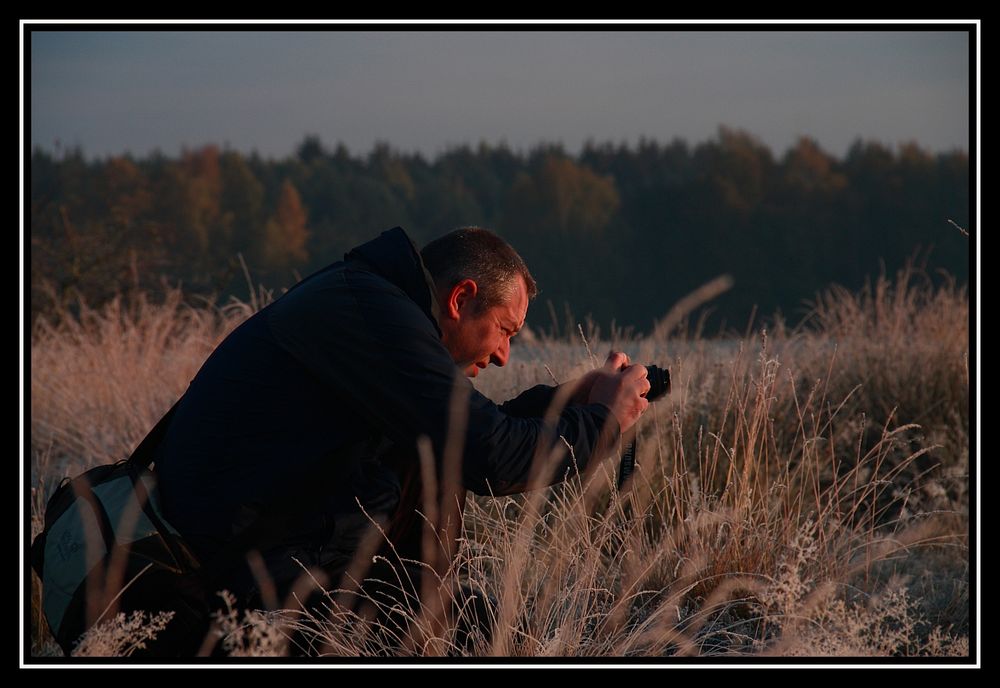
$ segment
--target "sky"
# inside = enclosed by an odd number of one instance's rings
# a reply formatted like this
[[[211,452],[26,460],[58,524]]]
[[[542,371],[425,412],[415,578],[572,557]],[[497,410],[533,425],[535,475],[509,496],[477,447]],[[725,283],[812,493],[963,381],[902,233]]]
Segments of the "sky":
[[[185,149],[214,144],[275,159],[291,155],[306,135],[317,135],[328,148],[342,142],[354,154],[366,154],[377,141],[431,158],[459,144],[503,143],[522,151],[541,143],[560,143],[575,154],[586,141],[635,144],[641,136],[666,142],[679,138],[695,144],[716,136],[720,125],[748,131],[779,155],[804,135],[834,155],[842,156],[857,138],[893,146],[910,140],[933,152],[969,150],[970,42],[966,29],[922,30],[918,23],[891,31],[873,24],[865,32],[818,24],[806,31],[696,30],[649,24],[631,30],[577,26],[569,32],[484,25],[480,30],[432,31],[416,24],[403,31],[356,31],[345,25],[313,25],[309,31],[241,30],[164,30],[170,26],[149,24],[144,31],[100,31],[81,24],[68,31],[33,30],[24,51],[30,145],[52,151],[79,146],[89,158],[130,153],[141,158],[155,149],[173,157]]]

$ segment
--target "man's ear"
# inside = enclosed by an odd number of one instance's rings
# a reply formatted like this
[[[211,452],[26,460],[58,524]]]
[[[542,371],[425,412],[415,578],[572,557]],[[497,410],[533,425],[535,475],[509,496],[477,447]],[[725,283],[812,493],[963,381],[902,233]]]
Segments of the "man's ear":
[[[462,280],[454,285],[449,292],[444,305],[445,315],[451,319],[457,320],[463,312],[463,308],[467,309],[472,306],[478,292],[478,284],[473,280],[469,278]]]

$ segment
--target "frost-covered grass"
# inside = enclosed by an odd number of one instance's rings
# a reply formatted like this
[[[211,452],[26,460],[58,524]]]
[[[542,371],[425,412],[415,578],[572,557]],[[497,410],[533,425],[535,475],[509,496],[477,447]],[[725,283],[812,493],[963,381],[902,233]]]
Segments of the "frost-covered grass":
[[[405,613],[411,633],[393,655],[624,656],[967,656],[969,627],[969,317],[967,292],[953,284],[935,289],[908,270],[857,294],[834,288],[821,295],[810,318],[795,328],[782,324],[724,343],[685,335],[681,328],[655,338],[602,337],[595,328],[561,340],[538,335],[515,346],[510,365],[477,378],[479,389],[499,402],[533,383],[567,380],[589,369],[612,348],[625,350],[634,361],[669,367],[674,387],[638,423],[639,468],[622,493],[614,489],[617,456],[564,484],[511,497],[469,499],[456,559]],[[61,477],[124,457],[179,395],[215,345],[254,309],[249,305],[189,307],[175,291],[156,303],[142,298],[37,323],[32,333],[31,376],[32,531],[38,532],[45,498]],[[388,653],[378,628],[337,604],[340,581],[329,581],[329,613],[307,619],[289,600],[284,610],[219,617],[224,650],[235,656],[283,654],[292,649],[280,636],[298,628],[313,654],[350,656]],[[457,621],[440,612],[457,579],[473,584],[496,599],[493,637],[459,649],[453,641]],[[156,628],[136,617],[121,617],[80,644],[80,654],[122,655]],[[52,651],[38,616],[37,580],[32,598],[33,655]],[[429,501],[423,511],[433,521],[439,506]]]

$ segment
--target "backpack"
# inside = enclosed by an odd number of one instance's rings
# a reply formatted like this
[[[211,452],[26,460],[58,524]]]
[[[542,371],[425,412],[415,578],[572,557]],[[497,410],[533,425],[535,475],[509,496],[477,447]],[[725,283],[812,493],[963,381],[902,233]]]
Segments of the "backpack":
[[[47,502],[43,532],[36,537],[31,548],[31,564],[42,583],[42,611],[52,634],[66,655],[70,654],[83,633],[96,623],[113,619],[118,612],[174,612],[173,617],[146,650],[146,656],[195,655],[208,630],[211,611],[202,577],[201,565],[175,528],[164,519],[151,466],[153,451],[163,437],[178,404],[174,405],[126,461],[95,467],[74,478],[65,478]]]

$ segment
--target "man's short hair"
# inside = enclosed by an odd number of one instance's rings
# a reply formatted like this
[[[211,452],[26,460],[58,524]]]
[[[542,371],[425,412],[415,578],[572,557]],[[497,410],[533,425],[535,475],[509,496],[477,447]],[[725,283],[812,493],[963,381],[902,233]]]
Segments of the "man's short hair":
[[[537,293],[537,286],[523,259],[507,242],[488,230],[477,227],[462,227],[430,242],[421,251],[421,257],[439,292],[450,289],[464,278],[476,281],[479,291],[477,301],[483,310],[508,301],[514,289],[516,275],[522,275],[526,286],[528,298],[533,299]]]

